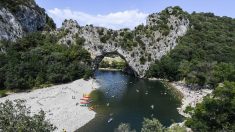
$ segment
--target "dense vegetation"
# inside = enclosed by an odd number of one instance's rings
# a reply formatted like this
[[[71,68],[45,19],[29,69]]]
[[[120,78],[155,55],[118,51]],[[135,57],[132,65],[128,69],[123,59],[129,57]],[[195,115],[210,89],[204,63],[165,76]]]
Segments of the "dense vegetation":
[[[184,127],[178,126],[180,125],[175,125],[171,127],[167,128],[162,125],[158,120],[154,118],[152,119],[144,118],[144,122],[143,120],[142,125],[141,132],[186,132],[186,127],[182,126]],[[118,126],[119,127],[115,129],[115,132],[136,132],[136,130],[131,130],[131,126],[127,123],[122,123]]]
[[[109,60],[105,60],[103,59],[100,63],[99,67],[101,68],[105,68],[118,69],[122,69],[126,67],[127,65],[125,61],[123,60],[116,60],[111,58],[113,57],[108,58],[111,60],[107,61]]]
[[[185,79],[188,84],[197,84],[201,86],[206,86],[215,87],[217,84],[226,80],[231,81],[235,81],[235,19],[227,17],[223,17],[215,16],[211,13],[193,13],[190,15],[188,15],[190,22],[190,28],[186,35],[179,39],[178,40],[178,45],[168,54],[151,66],[147,74],[148,77],[155,77],[166,78],[172,81]]]
[[[58,40],[55,36],[49,34],[33,33],[21,39],[20,39],[15,42],[1,42],[0,45],[1,52],[0,53],[0,89],[27,89],[39,86],[43,84],[50,84],[63,83],[67,82],[84,77],[87,78],[92,74],[91,69],[89,69],[91,61],[90,54],[84,49],[79,45],[71,45],[70,47],[63,45],[56,44]]]
[[[8,100],[3,103],[0,103],[0,131],[7,132],[50,132],[55,130],[57,128],[55,127],[47,121],[45,119],[45,115],[44,111],[41,110],[39,113],[32,116],[30,115],[31,113],[30,109],[24,105],[24,101],[22,100],[10,101]]]
[[[223,131],[230,132],[228,131],[234,132],[235,130],[235,82],[225,82],[225,83],[220,86],[219,86],[214,90],[212,95],[205,98],[204,99],[202,103],[198,104],[197,105],[195,109],[192,109],[188,108],[188,112],[191,113],[191,118],[187,119],[186,124],[188,126],[194,130],[195,131]]]
[[[178,39],[178,45],[168,54],[151,66],[147,74],[148,77],[156,77],[165,78],[171,81],[185,80],[187,84],[193,84],[205,87],[216,88],[212,95],[206,97],[203,102],[197,105],[196,108],[188,108],[187,110],[191,115],[192,117],[187,119],[186,124],[189,127],[194,131],[235,131],[235,124],[234,120],[235,116],[235,102],[234,104],[235,96],[235,23],[235,19],[227,17],[218,17],[211,13],[193,13],[188,15],[190,22],[190,28],[186,35]]]

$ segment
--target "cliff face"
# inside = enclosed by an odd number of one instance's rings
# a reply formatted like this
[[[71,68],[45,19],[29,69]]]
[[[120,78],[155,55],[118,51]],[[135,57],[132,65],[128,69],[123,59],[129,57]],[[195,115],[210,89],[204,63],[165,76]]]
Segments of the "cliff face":
[[[133,70],[136,75],[140,77],[144,77],[150,65],[161,58],[162,56],[166,54],[177,45],[177,38],[184,35],[187,31],[189,25],[189,21],[183,11],[177,7],[171,8],[171,7],[166,9],[160,13],[155,13],[148,16],[147,21],[145,26],[143,25],[138,26],[133,30],[126,29],[116,30],[108,29],[101,27],[95,27],[91,25],[88,25],[84,27],[79,26],[77,22],[73,20],[65,20],[61,29],[53,33],[61,37],[59,41],[60,44],[72,45],[73,44],[79,44],[84,41],[83,47],[90,52],[94,60],[93,64],[93,68],[96,69],[103,57],[109,54],[116,54],[123,58],[128,63],[129,67]]]
[[[147,17],[146,25],[139,25],[133,30],[128,29],[114,30],[101,27],[94,27],[93,25],[79,26],[77,22],[73,20],[65,20],[61,29],[55,31],[51,31],[51,33],[56,35],[59,39],[58,43],[68,45],[79,44],[85,48],[91,55],[94,61],[92,67],[96,69],[103,58],[108,54],[115,54],[120,56],[128,63],[129,67],[136,76],[144,77],[151,64],[166,54],[177,45],[177,39],[182,36],[188,31],[189,21],[187,18],[187,14],[178,7],[169,7],[161,12],[152,14]],[[49,31],[55,28],[55,25],[52,19],[48,17],[44,10],[37,5],[34,0],[1,0],[0,5],[0,40],[9,40],[14,41],[28,33],[32,32],[45,30]]]
[[[51,28],[55,28],[55,24],[49,25],[47,24],[49,23],[53,23],[53,21],[49,18],[45,12],[45,10],[39,7],[34,1],[35,0],[1,0],[0,5],[0,40],[8,40],[15,41],[16,39],[21,37],[27,33],[31,32],[40,31],[44,30],[45,28],[47,30]]]

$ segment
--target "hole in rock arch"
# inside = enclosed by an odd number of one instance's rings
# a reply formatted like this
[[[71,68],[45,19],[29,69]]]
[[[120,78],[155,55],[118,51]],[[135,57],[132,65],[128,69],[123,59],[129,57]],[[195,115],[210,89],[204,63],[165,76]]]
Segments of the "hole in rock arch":
[[[117,52],[109,52],[105,53],[101,54],[103,55],[97,56],[96,57],[93,63],[93,67],[94,71],[99,70],[115,70],[124,72],[124,73],[138,77],[138,74],[134,71],[132,67],[130,67],[124,56],[123,56]]]

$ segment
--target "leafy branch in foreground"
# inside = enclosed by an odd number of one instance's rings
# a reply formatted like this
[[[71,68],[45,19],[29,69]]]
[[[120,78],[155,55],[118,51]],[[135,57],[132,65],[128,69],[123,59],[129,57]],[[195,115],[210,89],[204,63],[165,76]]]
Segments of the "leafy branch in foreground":
[[[158,120],[154,118],[152,119],[144,118],[144,122],[143,120],[142,125],[141,132],[186,132],[186,127],[184,126],[180,126],[177,124],[167,128],[162,125],[159,120]],[[127,123],[122,123],[117,127],[119,128],[115,129],[115,132],[135,132],[135,130],[131,130],[131,128],[129,124]]]
[[[41,110],[39,113],[32,116],[30,116],[31,112],[29,108],[24,105],[25,100],[20,100],[10,101],[8,100],[0,104],[0,131],[9,132],[17,132],[15,131],[22,132],[50,132],[56,130],[56,127],[52,125],[52,124],[45,120],[45,115],[44,111]]]

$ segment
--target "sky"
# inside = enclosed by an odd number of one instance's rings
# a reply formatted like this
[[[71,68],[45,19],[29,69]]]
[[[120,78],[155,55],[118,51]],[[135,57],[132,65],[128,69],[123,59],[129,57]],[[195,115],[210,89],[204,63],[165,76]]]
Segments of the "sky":
[[[127,28],[133,29],[136,26],[140,24],[145,24],[146,18],[149,14],[159,12],[167,7],[172,6],[180,6],[184,10],[190,13],[194,11],[199,12],[212,12],[216,15],[223,16],[227,16],[235,18],[235,0],[36,0],[37,4],[41,7],[45,9],[49,16],[52,17],[58,27],[60,27],[62,23],[65,19],[75,19],[79,24],[83,26],[87,24],[92,24],[96,26],[101,26],[114,29]]]

